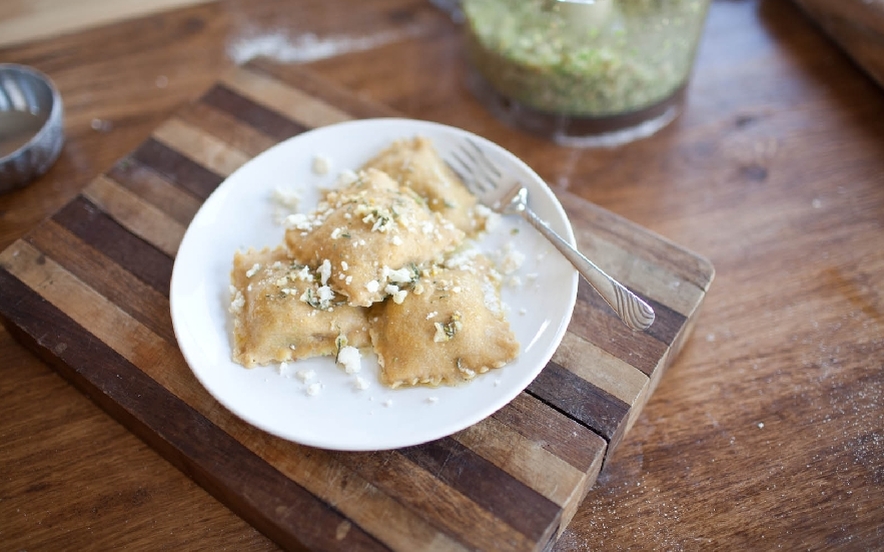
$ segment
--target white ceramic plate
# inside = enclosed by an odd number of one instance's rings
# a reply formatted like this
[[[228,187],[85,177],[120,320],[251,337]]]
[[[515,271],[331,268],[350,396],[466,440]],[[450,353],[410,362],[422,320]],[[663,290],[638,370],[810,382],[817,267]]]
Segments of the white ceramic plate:
[[[500,147],[467,131],[429,122],[401,119],[376,119],[347,122],[312,130],[274,146],[237,170],[210,196],[193,219],[180,245],[172,276],[170,296],[172,322],[183,355],[199,381],[225,407],[249,423],[276,436],[310,446],[339,450],[380,450],[415,445],[452,434],[489,416],[524,390],[547,363],[563,337],[573,311],[577,289],[577,272],[551,245],[518,217],[505,217],[494,231],[480,241],[479,248],[496,251],[510,242],[526,257],[517,274],[522,284],[505,286],[502,297],[509,310],[508,318],[522,349],[516,361],[457,387],[387,389],[377,379],[377,359],[372,355],[363,357],[360,376],[371,384],[366,390],[357,389],[354,375],[345,374],[329,357],[292,362],[282,374],[277,365],[247,369],[230,360],[229,275],[235,250],[281,244],[284,231],[274,216],[273,191],[277,188],[302,191],[301,212],[314,208],[321,188],[331,187],[342,170],[357,168],[395,139],[421,135],[430,138],[442,155],[469,136],[509,175],[516,177],[529,189],[531,207],[568,241],[575,241],[567,216],[552,192],[528,166]],[[317,175],[312,168],[317,155],[331,161],[331,170],[325,175]],[[305,383],[293,373],[311,368],[317,376]],[[320,382],[320,393],[310,396],[307,385]]]

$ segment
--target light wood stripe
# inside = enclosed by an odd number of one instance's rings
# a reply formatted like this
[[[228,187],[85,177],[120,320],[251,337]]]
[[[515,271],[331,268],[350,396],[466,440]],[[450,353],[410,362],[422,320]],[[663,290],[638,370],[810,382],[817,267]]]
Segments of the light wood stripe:
[[[223,176],[228,176],[251,158],[251,156],[234,148],[228,144],[179,118],[175,117],[168,120],[155,130],[152,135],[156,139],[168,147],[177,151],[205,168]]]
[[[247,124],[225,112],[203,103],[194,103],[178,113],[178,118],[187,124],[197,128],[210,135],[215,136],[233,148],[242,152],[250,157],[256,156],[277,143],[279,141],[262,133],[254,127]]]
[[[634,405],[642,394],[646,392],[648,385],[649,377],[626,362],[602,350],[592,343],[571,333],[566,333],[552,360],[594,385],[616,397],[629,405]],[[593,363],[586,363],[586,358],[593,358]]]
[[[567,520],[563,519],[563,527],[569,521],[588,487],[590,481],[596,479],[577,469],[543,448],[542,444],[528,439],[495,418],[489,418],[454,435],[456,440],[482,456],[555,503],[563,509],[563,516],[567,515]]]
[[[594,229],[575,231],[581,251],[589,258],[603,259],[612,269],[602,268],[617,280],[630,282],[629,288],[642,295],[657,298],[665,297],[663,304],[684,316],[690,315],[697,302],[706,293],[675,273],[669,271],[650,260],[635,256],[634,250],[628,249],[600,238]]]
[[[85,188],[83,194],[126,229],[150,243],[171,257],[175,256],[186,228],[152,205],[142,200],[136,195],[104,176],[99,176]]]
[[[265,75],[245,67],[240,71],[234,72],[225,76],[223,80],[224,84],[244,96],[259,104],[270,108],[290,118],[311,128],[327,125],[352,119],[351,115],[339,109]]]
[[[183,226],[187,226],[202,204],[197,198],[163,178],[161,175],[146,167],[131,157],[127,157],[115,165],[104,177],[128,189],[141,198],[175,220]]]

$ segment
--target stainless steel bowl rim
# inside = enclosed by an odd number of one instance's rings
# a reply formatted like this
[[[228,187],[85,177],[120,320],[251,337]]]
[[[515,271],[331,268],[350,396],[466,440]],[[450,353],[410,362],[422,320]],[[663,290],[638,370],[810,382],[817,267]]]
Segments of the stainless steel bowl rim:
[[[49,113],[40,128],[21,146],[4,156],[0,157],[0,176],[13,174],[11,179],[0,178],[0,194],[25,186],[48,170],[56,161],[64,142],[63,121],[63,104],[61,94],[50,77],[35,68],[15,63],[0,63],[0,76],[10,74],[15,77],[31,79],[48,88],[50,105],[41,107],[49,107]]]
[[[10,63],[0,63],[0,74],[9,70],[28,74],[44,82],[49,88],[51,92],[52,102],[50,112],[46,120],[39,130],[24,144],[15,150],[5,156],[0,157],[0,164],[18,155],[22,151],[30,147],[35,143],[43,136],[50,131],[51,121],[58,116],[63,109],[61,95],[52,81],[47,75],[31,67],[23,65]]]

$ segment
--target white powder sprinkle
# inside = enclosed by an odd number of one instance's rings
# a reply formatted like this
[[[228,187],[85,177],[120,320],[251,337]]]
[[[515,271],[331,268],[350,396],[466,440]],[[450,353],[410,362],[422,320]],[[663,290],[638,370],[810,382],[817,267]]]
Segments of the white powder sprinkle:
[[[330,58],[351,52],[364,51],[420,34],[421,29],[416,24],[402,29],[376,33],[362,37],[338,36],[320,37],[312,33],[308,33],[293,37],[284,31],[279,31],[242,37],[228,44],[227,55],[238,65],[260,56],[269,57],[283,63],[306,62]]]

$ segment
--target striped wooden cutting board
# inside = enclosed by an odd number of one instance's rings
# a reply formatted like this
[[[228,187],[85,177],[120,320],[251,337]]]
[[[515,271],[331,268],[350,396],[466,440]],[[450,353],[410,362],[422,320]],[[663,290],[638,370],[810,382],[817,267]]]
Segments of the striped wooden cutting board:
[[[176,251],[187,225],[204,199],[236,168],[271,145],[310,128],[353,118],[396,114],[338,89],[300,68],[255,61],[230,73],[197,101],[163,124],[137,149],[88,185],[81,195],[0,254],[0,316],[11,333],[30,346],[96,402],[237,513],[284,547],[349,550],[542,550],[555,541],[594,482],[606,458],[628,430],[688,334],[715,272],[706,260],[576,196],[560,194],[582,248],[656,308],[658,319],[648,333],[635,334],[626,329],[596,294],[582,283],[570,329],[552,360],[525,392],[486,420],[452,436],[428,444],[385,452],[341,453],[305,447],[270,436],[239,420],[216,402],[197,382],[177,348],[169,314],[169,281]]]

